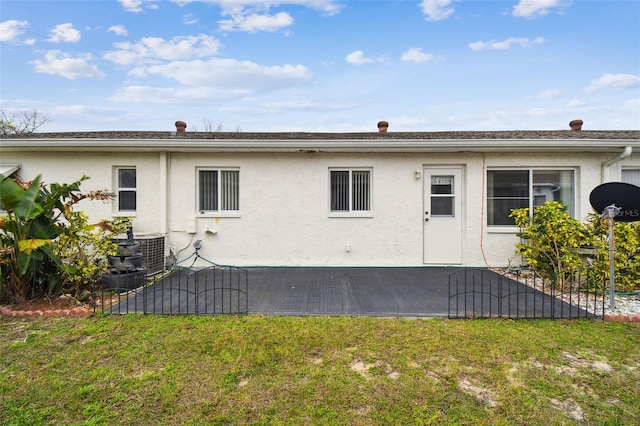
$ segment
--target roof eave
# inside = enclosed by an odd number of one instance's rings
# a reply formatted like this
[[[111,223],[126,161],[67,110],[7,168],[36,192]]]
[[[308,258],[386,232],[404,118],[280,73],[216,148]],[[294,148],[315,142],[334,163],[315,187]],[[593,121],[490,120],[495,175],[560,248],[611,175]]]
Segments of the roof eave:
[[[583,139],[577,140],[555,139],[408,139],[362,140],[343,139],[283,140],[227,139],[185,139],[179,140],[157,139],[87,139],[67,138],[45,139],[37,138],[25,139],[3,139],[0,144],[0,151],[44,151],[121,152],[344,152],[348,153],[387,152],[407,153],[418,152],[597,152],[616,152],[627,146],[640,148],[640,139]]]

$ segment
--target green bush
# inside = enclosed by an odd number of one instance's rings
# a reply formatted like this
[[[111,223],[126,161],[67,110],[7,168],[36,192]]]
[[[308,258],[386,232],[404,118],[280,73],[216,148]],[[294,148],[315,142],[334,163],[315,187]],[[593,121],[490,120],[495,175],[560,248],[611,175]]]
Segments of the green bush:
[[[70,184],[41,184],[41,175],[31,182],[23,182],[7,178],[0,174],[0,210],[6,211],[6,216],[0,217],[0,303],[12,303],[25,301],[29,298],[58,295],[63,292],[77,291],[81,284],[88,284],[97,278],[106,258],[117,247],[111,240],[111,234],[121,233],[128,223],[112,223],[105,221],[95,225],[89,225],[84,214],[73,210],[74,205],[83,199],[110,201],[114,195],[105,190],[84,193],[79,191],[81,183],[88,178],[84,176],[79,180]]]
[[[594,235],[577,220],[570,216],[563,205],[556,201],[552,201],[536,208],[532,217],[530,217],[528,208],[514,209],[509,216],[514,218],[517,226],[521,228],[520,236],[521,242],[516,244],[516,251],[527,260],[528,265],[535,270],[543,277],[562,286],[571,279],[577,269],[583,266],[582,258],[577,249],[584,246],[592,246],[595,241]]]
[[[103,220],[95,224],[88,223],[88,218],[85,212],[71,210],[65,213],[65,230],[52,243],[52,250],[64,265],[73,265],[74,268],[67,271],[65,283],[65,291],[75,293],[87,288],[100,281],[104,272],[108,267],[108,257],[117,255],[117,243],[113,242],[112,236],[124,233],[131,222],[129,218],[116,218],[110,221]]]
[[[640,222],[614,222],[614,267],[616,288],[622,292],[627,292],[640,290]],[[608,220],[602,220],[597,214],[593,213],[587,217],[586,227],[600,240],[600,251],[594,259],[594,267],[608,282],[610,275],[609,248],[609,225]]]
[[[609,280],[608,221],[600,219],[599,215],[591,213],[584,224],[570,216],[561,203],[553,201],[537,207],[531,218],[528,208],[513,209],[510,216],[521,229],[519,234],[521,241],[516,244],[516,252],[526,260],[527,264],[544,278],[560,286],[572,283],[578,271],[584,269],[584,262],[580,250],[586,247],[595,249],[595,253],[592,257],[593,261],[587,273],[588,283],[593,287],[601,287],[604,280]],[[618,291],[629,291],[640,290],[640,226],[636,223],[628,223],[616,222],[614,227],[616,287]]]

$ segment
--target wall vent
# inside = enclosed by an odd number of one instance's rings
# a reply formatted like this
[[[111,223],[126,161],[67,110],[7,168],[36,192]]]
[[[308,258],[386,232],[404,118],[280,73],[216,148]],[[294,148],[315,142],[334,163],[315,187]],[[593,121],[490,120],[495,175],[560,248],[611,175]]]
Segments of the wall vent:
[[[144,260],[144,264],[147,269],[147,276],[157,274],[163,272],[165,268],[165,242],[166,236],[158,233],[148,234],[134,234],[134,241],[140,242],[140,250],[143,254]],[[126,237],[120,237],[114,238],[115,243],[126,241]]]

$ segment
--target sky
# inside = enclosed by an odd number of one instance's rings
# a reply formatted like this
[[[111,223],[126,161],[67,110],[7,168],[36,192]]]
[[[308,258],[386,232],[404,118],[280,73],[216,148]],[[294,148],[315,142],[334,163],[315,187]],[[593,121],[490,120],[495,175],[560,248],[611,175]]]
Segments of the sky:
[[[583,130],[640,130],[640,0],[376,0],[0,0],[0,107],[6,116],[19,118],[25,112],[35,111],[49,120],[39,132],[122,130],[173,131],[176,119],[187,122],[187,131],[294,132],[376,132],[378,120],[389,121],[389,131],[568,130],[571,119],[583,119]]]

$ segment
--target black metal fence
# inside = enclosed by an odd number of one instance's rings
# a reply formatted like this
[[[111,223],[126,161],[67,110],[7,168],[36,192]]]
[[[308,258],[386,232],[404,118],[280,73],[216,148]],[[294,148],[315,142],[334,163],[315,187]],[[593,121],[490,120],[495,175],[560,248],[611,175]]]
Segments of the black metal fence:
[[[603,294],[604,283],[596,278],[594,283],[593,274],[588,270],[582,270],[566,275],[562,282],[550,282],[539,275],[532,269],[515,269],[500,273],[486,269],[468,269],[449,274],[449,285],[448,318],[598,318],[602,319],[604,315],[605,301]]]
[[[201,269],[179,268],[156,282],[146,282],[132,284],[126,275],[111,277],[108,288],[102,287],[94,292],[95,312],[115,314],[141,313],[148,314],[193,314],[198,315],[243,314],[248,313],[248,271],[242,268],[218,265]]]

